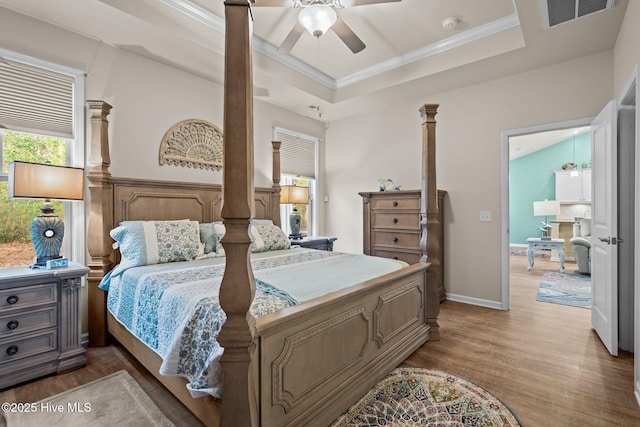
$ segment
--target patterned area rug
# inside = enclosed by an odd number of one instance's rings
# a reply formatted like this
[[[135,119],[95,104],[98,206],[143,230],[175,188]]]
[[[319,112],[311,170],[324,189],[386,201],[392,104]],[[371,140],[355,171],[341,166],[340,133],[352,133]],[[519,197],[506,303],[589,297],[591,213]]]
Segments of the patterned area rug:
[[[401,367],[394,370],[348,411],[335,421],[332,427],[397,426],[445,426],[508,427],[521,425],[518,419],[505,404],[486,390],[460,377],[442,371],[420,368]]]
[[[535,300],[584,308],[591,309],[591,276],[582,274],[571,274],[549,271],[545,271],[541,280]]]

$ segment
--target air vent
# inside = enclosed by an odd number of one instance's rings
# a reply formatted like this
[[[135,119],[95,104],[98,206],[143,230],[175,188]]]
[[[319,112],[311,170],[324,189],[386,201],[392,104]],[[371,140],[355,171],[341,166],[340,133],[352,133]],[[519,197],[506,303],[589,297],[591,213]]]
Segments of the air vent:
[[[613,8],[614,0],[541,0],[543,14],[545,21],[545,28],[550,28],[555,26],[601,10]]]

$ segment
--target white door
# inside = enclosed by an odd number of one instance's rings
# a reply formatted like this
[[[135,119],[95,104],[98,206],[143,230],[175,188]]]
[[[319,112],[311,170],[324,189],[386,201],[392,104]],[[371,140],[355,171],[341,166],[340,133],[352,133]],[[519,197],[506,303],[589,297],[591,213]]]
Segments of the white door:
[[[592,326],[612,355],[618,355],[618,292],[617,213],[617,103],[611,100],[592,123],[592,233],[591,240]]]

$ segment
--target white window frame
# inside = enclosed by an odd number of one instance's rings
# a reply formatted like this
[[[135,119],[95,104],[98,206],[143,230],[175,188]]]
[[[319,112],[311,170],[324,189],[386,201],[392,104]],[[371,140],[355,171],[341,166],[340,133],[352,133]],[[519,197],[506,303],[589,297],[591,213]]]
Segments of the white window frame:
[[[85,95],[85,73],[79,70],[0,48],[0,58],[24,64],[73,77],[73,139],[67,139],[66,162],[68,166],[85,168],[85,107],[84,103]],[[64,202],[65,214],[64,222],[66,230],[63,243],[66,257],[85,266],[86,250],[85,206],[84,202]],[[8,178],[7,174],[0,171],[0,181],[6,181]],[[3,149],[0,145],[0,159],[2,161]],[[25,130],[15,129],[7,129],[22,132]],[[85,184],[85,195],[87,194]]]

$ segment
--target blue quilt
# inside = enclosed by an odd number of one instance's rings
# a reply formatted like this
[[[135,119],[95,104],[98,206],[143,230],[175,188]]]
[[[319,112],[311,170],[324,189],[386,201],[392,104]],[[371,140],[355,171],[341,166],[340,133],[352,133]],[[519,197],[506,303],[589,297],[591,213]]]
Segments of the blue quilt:
[[[185,377],[189,379],[188,389],[195,398],[209,394],[219,398],[222,394],[222,371],[219,361],[224,349],[217,343],[217,336],[226,319],[225,313],[220,308],[218,295],[224,269],[224,257],[211,259],[135,267],[105,277],[99,287],[108,289],[108,309],[120,323],[157,353],[163,360],[160,370],[161,375]],[[256,317],[268,314],[315,297],[401,268],[405,264],[392,260],[356,255],[296,248],[289,250],[252,254],[252,266],[256,280],[256,294],[250,311]]]

